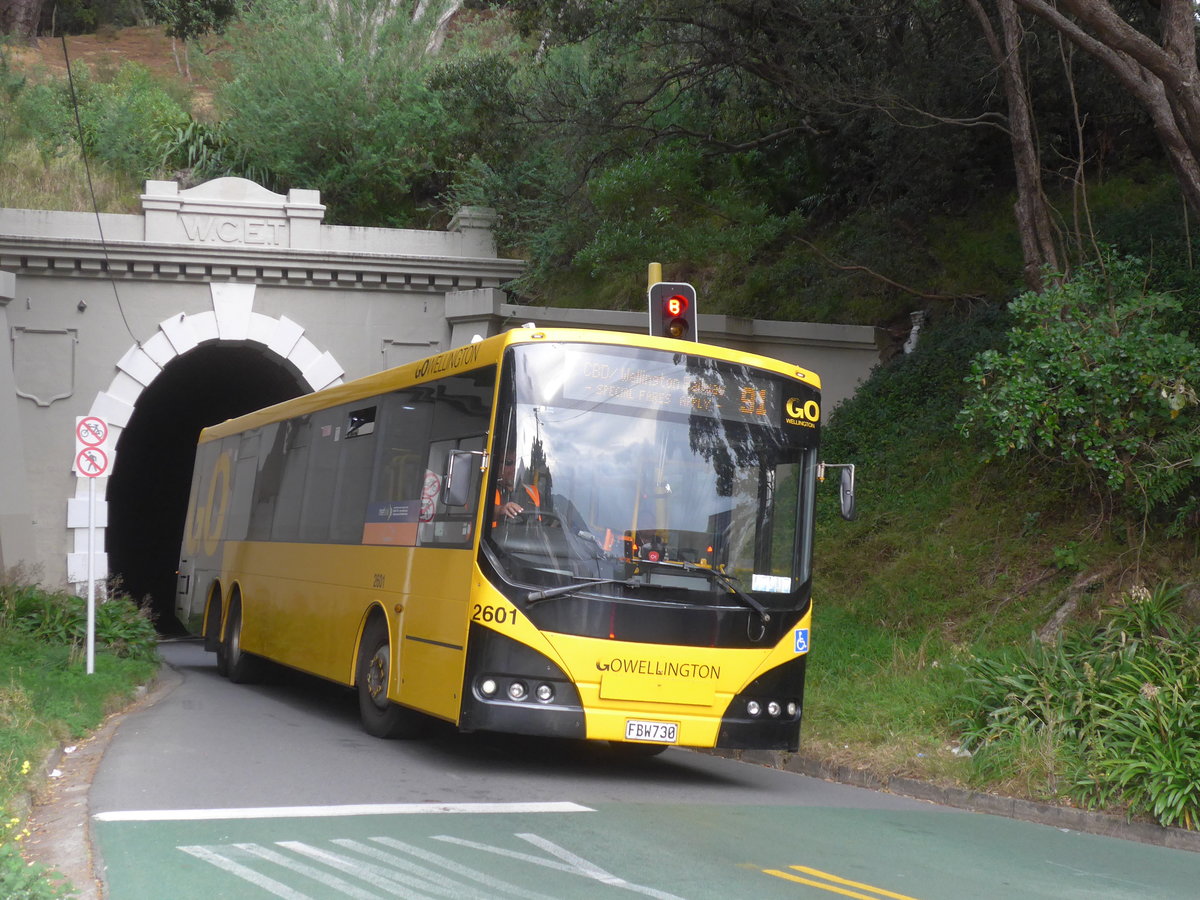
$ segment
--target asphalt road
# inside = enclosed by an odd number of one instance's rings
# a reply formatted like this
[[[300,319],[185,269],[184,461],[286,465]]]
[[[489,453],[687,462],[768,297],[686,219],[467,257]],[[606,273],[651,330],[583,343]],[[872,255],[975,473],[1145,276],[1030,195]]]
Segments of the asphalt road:
[[[600,898],[639,895],[671,900],[849,897],[924,900],[1001,897],[1106,898],[1125,900],[1194,896],[1200,860],[1195,854],[968,812],[679,749],[640,762],[617,759],[604,747],[494,735],[461,735],[444,726],[415,741],[380,741],[361,732],[352,695],[306,677],[285,675],[256,686],[236,686],[217,676],[213,658],[193,643],[163,645],[175,682],[168,692],[124,717],[91,778],[87,804],[96,863],[112,900],[178,900],[228,898],[455,897]]]
[[[107,752],[90,791],[91,812],[234,807],[305,806],[415,802],[474,802],[545,801],[669,803],[684,798],[693,803],[775,804],[886,809],[927,809],[928,804],[672,748],[657,758],[631,762],[614,757],[607,746],[489,734],[460,734],[449,727],[435,727],[429,737],[410,741],[383,741],[365,734],[359,726],[356,701],[348,691],[302,676],[282,672],[260,685],[235,685],[216,675],[214,656],[191,642],[162,645],[163,657],[184,679],[166,700],[127,718]]]

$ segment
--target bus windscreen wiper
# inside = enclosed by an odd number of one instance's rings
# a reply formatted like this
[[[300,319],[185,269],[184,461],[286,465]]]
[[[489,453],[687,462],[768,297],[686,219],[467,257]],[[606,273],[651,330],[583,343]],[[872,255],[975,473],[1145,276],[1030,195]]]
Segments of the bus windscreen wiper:
[[[670,569],[679,569],[688,573],[697,573],[705,576],[721,585],[735,595],[748,607],[757,612],[764,624],[771,622],[771,615],[764,605],[755,598],[738,587],[733,578],[725,573],[715,569],[684,561],[647,560],[639,559],[637,565],[645,565]]]
[[[641,586],[641,582],[630,579],[594,579],[542,590],[530,592],[526,598],[527,603],[532,603],[562,595],[584,588],[610,584],[618,584],[628,586]]]

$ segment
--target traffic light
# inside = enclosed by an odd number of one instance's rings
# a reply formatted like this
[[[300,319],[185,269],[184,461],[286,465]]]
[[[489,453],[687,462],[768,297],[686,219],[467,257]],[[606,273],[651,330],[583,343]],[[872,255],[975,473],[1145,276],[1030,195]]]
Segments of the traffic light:
[[[650,335],[688,340],[698,340],[696,325],[696,291],[692,285],[685,283],[656,282],[649,287],[649,295]]]

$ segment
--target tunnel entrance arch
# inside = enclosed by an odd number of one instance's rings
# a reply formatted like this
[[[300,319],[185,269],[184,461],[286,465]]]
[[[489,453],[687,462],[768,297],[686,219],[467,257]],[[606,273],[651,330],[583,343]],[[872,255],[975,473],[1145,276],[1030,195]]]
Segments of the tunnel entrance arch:
[[[154,338],[130,348],[118,363],[118,373],[107,390],[98,393],[89,412],[109,422],[115,448],[111,476],[98,485],[97,571],[120,577],[122,588],[137,599],[148,598],[160,633],[182,631],[173,611],[176,572],[196,438],[204,426],[341,382],[343,370],[328,352],[322,352],[305,337],[303,328],[283,315],[277,319],[253,312],[254,285],[213,283],[213,311],[192,315],[180,313],[162,322]],[[75,532],[75,552],[68,556],[68,569],[77,571],[86,559],[86,479],[79,478],[68,511],[68,524]]]
[[[159,630],[165,634],[182,630],[173,613],[175,581],[197,436],[204,427],[308,392],[296,373],[260,349],[248,346],[214,344],[197,348],[169,363],[142,393],[117,445],[116,461],[107,488],[108,525],[106,535],[109,573],[120,578],[122,588],[136,598],[149,597]]]

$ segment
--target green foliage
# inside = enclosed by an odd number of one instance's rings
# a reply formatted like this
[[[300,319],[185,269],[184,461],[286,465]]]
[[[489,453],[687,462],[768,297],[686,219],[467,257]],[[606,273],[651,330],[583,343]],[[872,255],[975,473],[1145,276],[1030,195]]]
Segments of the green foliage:
[[[427,82],[432,68],[424,51],[440,6],[435,3],[415,24],[405,12],[382,3],[332,6],[314,0],[298,3],[282,0],[260,0],[244,16],[241,27],[229,30],[229,48],[224,58],[233,78],[217,92],[227,135],[250,165],[270,174],[270,183],[281,188],[300,185],[321,190],[329,220],[348,224],[411,225],[421,205],[430,204],[443,185],[441,173],[457,145],[463,124],[445,111]]]
[[[986,350],[973,361],[969,378],[972,389],[960,417],[962,434],[977,438],[985,447],[985,459],[1029,451],[1040,453],[1057,465],[1082,468],[1098,497],[1120,496],[1131,513],[1144,512],[1169,502],[1197,479],[1200,454],[1200,418],[1194,386],[1200,370],[1200,350],[1186,335],[1170,331],[1170,317],[1181,308],[1178,298],[1145,290],[1146,270],[1140,260],[1109,256],[1102,263],[1084,265],[1071,277],[1039,293],[1024,293],[1008,306],[1013,322],[1006,350]]]
[[[933,740],[948,739],[944,710],[962,690],[962,668],[953,664],[959,651],[940,635],[892,632],[834,605],[820,607],[808,676],[805,731],[826,738],[836,733],[839,740],[859,743],[866,747],[895,743],[928,745]]]
[[[259,183],[266,183],[270,178],[269,173],[259,168],[247,158],[246,150],[230,137],[228,126],[221,122],[213,124],[190,118],[186,123],[169,126],[156,137],[161,166],[178,173],[187,173],[189,181],[199,183],[234,173]]]
[[[189,114],[143,65],[127,63],[120,67],[114,79],[106,82],[93,79],[85,67],[78,66],[74,80],[85,151],[91,156],[139,177],[151,177],[161,171],[163,134],[189,122]]]
[[[212,32],[220,33],[237,13],[242,4],[236,0],[144,0],[146,9],[153,21],[163,24],[167,35],[185,40],[190,40]]]
[[[154,631],[144,611],[125,597],[114,597],[96,609],[97,650],[93,674],[87,674],[81,642],[85,631],[83,600],[16,580],[0,580],[0,672],[5,673],[0,684],[0,810],[11,809],[15,798],[33,788],[37,764],[57,741],[80,738],[94,730],[115,705],[130,698],[135,686],[147,682],[158,665]],[[0,897],[27,900],[45,900],[76,895],[55,873],[25,862],[19,845],[30,833],[18,817],[6,812],[0,832]]]
[[[957,316],[950,314],[935,317],[923,327],[913,353],[897,357],[877,368],[866,382],[834,411],[822,437],[824,455],[826,459],[853,462],[866,467],[870,478],[891,479],[905,476],[914,447],[927,447],[955,441],[954,422],[967,391],[962,380],[974,356],[1000,344],[1007,321],[1001,312],[985,309],[973,315]]]
[[[172,129],[184,126],[191,118],[172,91],[153,77],[149,70],[139,64],[125,63],[109,81],[95,77],[85,64],[72,65],[73,83],[65,79],[34,82],[14,76],[0,63],[0,85],[12,101],[0,114],[0,142],[31,140],[37,145],[45,163],[79,153],[81,129],[83,147],[90,161],[140,179],[160,175],[164,157],[163,145]],[[78,106],[78,123],[72,97],[72,87]]]
[[[0,624],[26,633],[44,643],[79,646],[86,638],[86,602],[82,598],[61,592],[50,592],[31,586],[0,585]],[[97,645],[122,658],[155,659],[157,636],[147,609],[139,606],[128,597],[117,595],[95,605],[95,636]]]
[[[1178,614],[1182,591],[1164,585],[1153,591],[1135,587],[1094,629],[1073,632],[1054,645],[1034,643],[1003,656],[976,657],[969,663],[963,741],[973,750],[976,773],[986,780],[1013,779],[1030,755],[1013,749],[1041,745],[1046,768],[1033,779],[1055,794],[1068,795],[1091,807],[1125,806],[1131,816],[1146,814],[1162,825],[1195,828],[1200,824],[1200,665],[1194,651],[1200,632]]]
[[[22,856],[19,842],[3,840],[8,835],[0,835],[0,895],[9,900],[52,900],[79,896],[76,892],[67,885],[57,883],[57,874],[38,864],[30,864]],[[8,825],[19,823],[19,819],[9,819]]]

